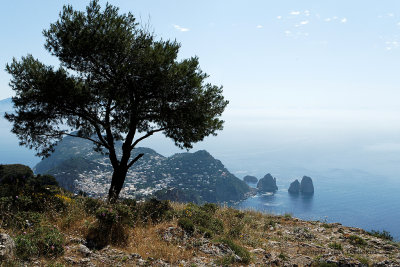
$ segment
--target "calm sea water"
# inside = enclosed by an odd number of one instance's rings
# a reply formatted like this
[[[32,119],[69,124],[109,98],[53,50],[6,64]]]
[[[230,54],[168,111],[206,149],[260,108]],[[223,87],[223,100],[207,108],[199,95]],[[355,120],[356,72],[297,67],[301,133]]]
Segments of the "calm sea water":
[[[234,206],[240,209],[251,209],[276,214],[290,213],[295,217],[308,220],[317,220],[331,222],[339,222],[344,225],[358,227],[368,230],[384,230],[389,231],[396,240],[400,240],[400,181],[396,179],[390,179],[383,177],[371,175],[364,173],[338,170],[334,170],[324,175],[319,175],[312,177],[315,189],[314,195],[295,195],[289,194],[287,190],[290,184],[294,179],[281,178],[277,177],[277,183],[279,190],[274,194],[259,194],[240,203]]]

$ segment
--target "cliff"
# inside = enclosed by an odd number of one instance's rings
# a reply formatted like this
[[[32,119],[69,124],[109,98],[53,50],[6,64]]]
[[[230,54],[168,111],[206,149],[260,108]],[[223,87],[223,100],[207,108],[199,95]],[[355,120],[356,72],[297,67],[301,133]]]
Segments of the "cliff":
[[[279,189],[278,188],[276,184],[276,178],[272,177],[272,175],[268,173],[263,178],[258,181],[257,188],[260,192],[275,192]]]

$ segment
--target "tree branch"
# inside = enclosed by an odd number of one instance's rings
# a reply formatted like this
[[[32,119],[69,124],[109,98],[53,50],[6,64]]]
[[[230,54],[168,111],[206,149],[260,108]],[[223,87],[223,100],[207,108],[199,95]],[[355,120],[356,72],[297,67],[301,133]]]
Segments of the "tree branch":
[[[138,160],[143,156],[145,155],[142,153],[141,153],[139,154],[129,163],[127,167],[128,167],[128,169]]]
[[[131,146],[131,148],[133,148],[141,141],[147,138],[157,132],[159,132],[164,130],[167,128],[162,128],[154,130],[153,130],[149,132],[145,135],[137,139]]]

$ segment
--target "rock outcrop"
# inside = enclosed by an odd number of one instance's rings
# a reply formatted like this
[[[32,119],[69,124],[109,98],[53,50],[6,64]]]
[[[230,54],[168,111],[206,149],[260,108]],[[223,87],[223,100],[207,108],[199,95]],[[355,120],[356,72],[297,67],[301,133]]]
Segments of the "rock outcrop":
[[[247,183],[256,183],[258,182],[258,178],[257,178],[254,176],[246,175],[248,176],[246,176],[242,179]]]
[[[268,173],[263,178],[258,181],[257,186],[257,187],[260,192],[275,192],[279,189],[278,188],[276,184],[276,178],[272,177],[272,175]]]
[[[295,181],[290,184],[288,191],[290,193],[296,194],[300,193],[300,182],[296,179]]]
[[[303,176],[302,180],[301,181],[300,190],[301,192],[306,194],[310,194],[314,193],[314,188],[313,183],[311,178],[307,176]]]
[[[5,260],[11,259],[13,256],[15,248],[15,244],[13,240],[8,234],[2,233],[0,235],[0,262],[1,262]]]

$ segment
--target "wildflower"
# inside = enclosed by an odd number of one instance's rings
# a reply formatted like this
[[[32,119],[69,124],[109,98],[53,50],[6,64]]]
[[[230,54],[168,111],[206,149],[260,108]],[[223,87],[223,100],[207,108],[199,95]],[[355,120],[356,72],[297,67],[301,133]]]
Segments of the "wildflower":
[[[16,199],[18,199],[18,196],[16,196]]]
[[[53,244],[51,247],[51,250],[54,250],[55,248]]]
[[[104,211],[102,214],[103,218],[105,215]]]

